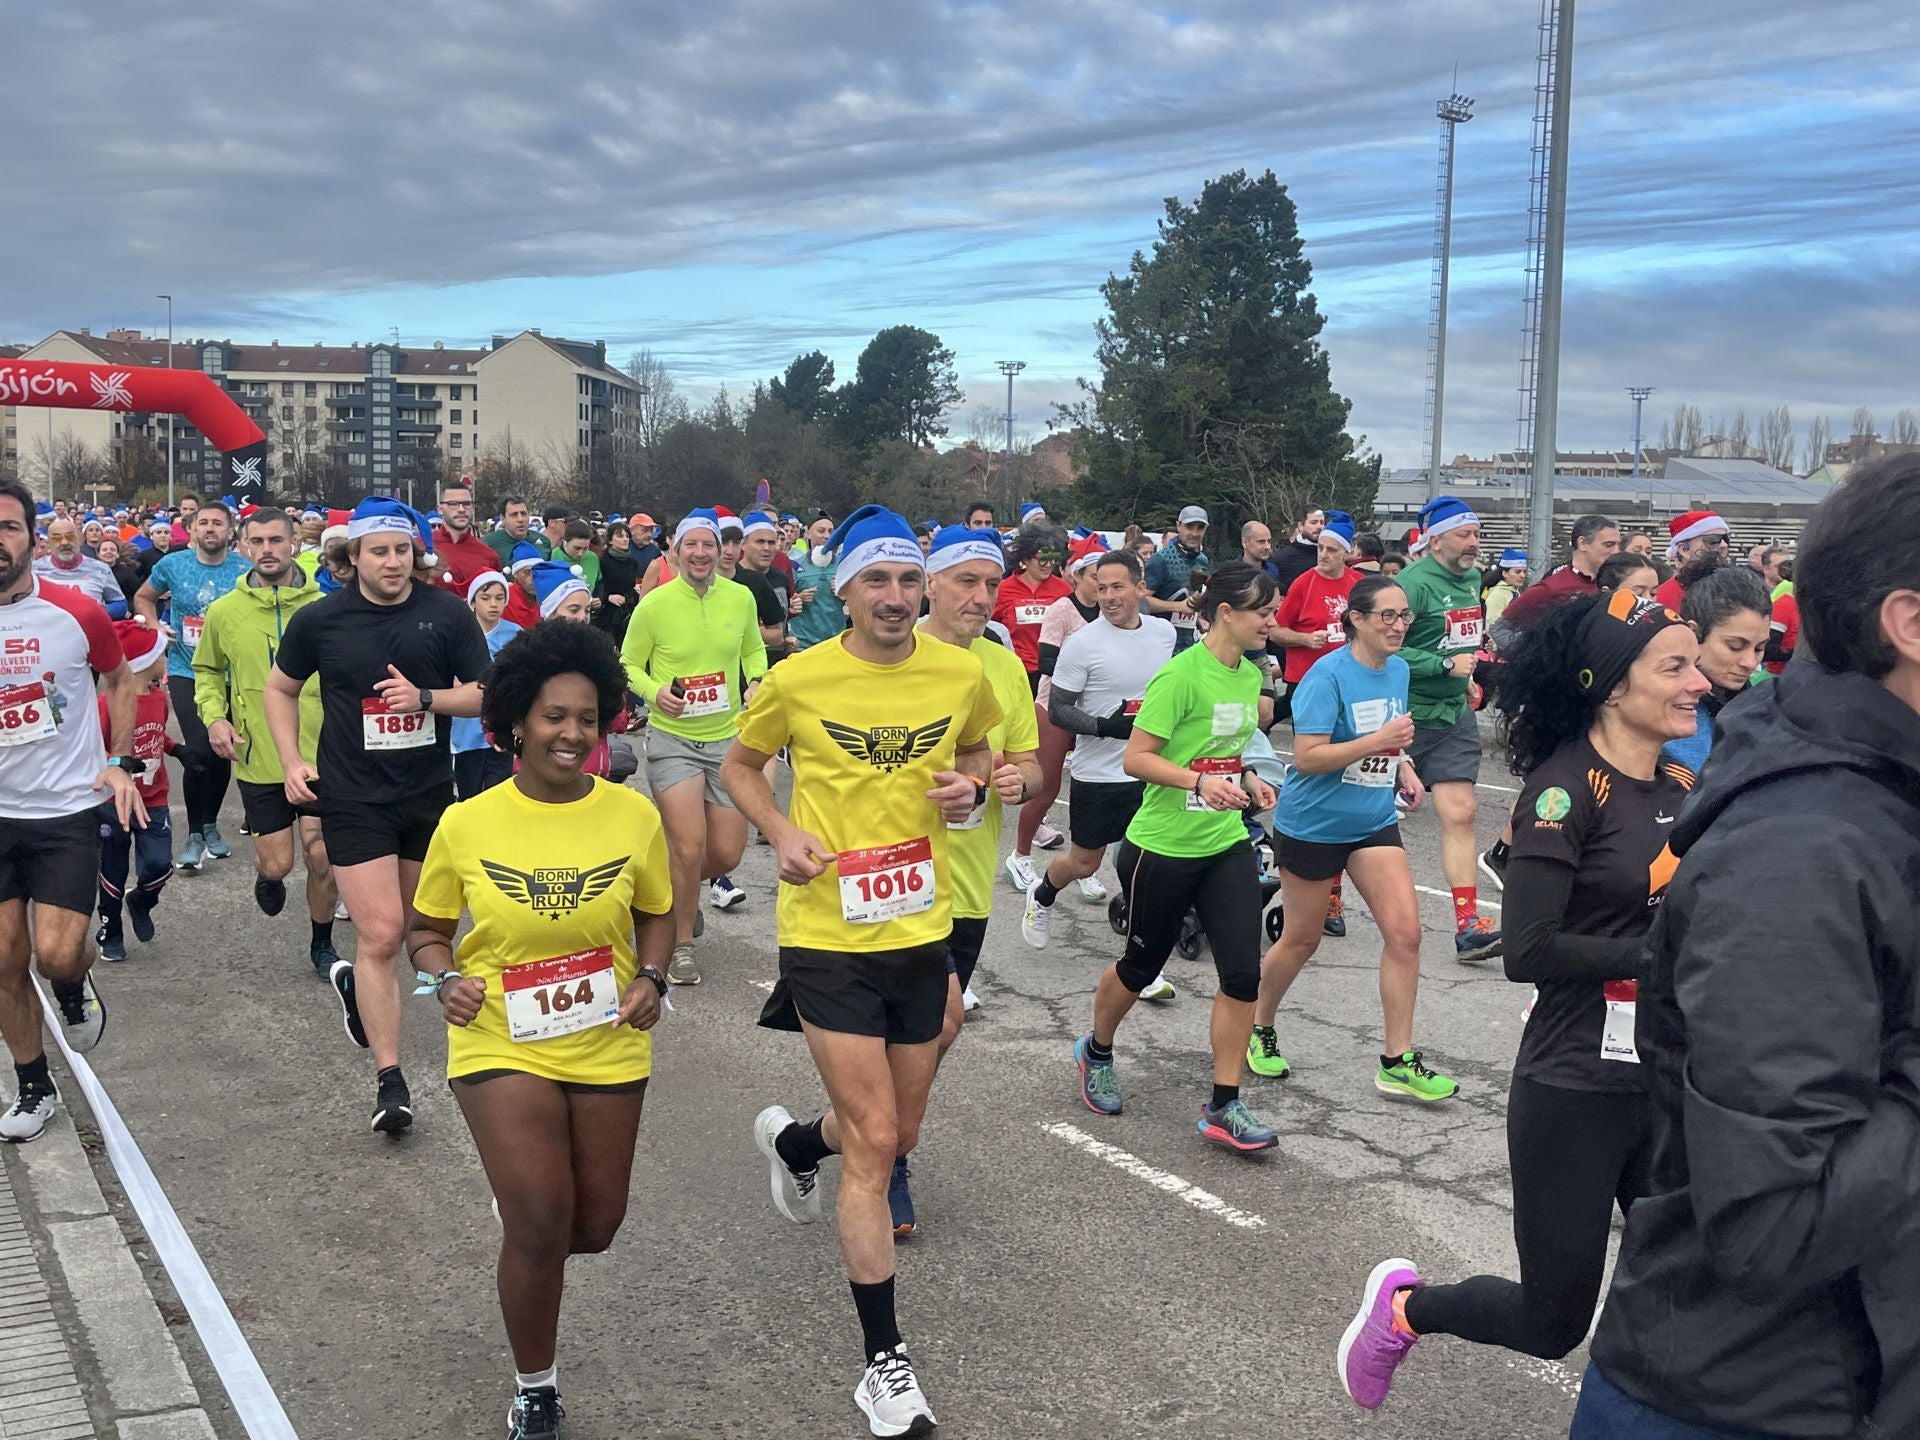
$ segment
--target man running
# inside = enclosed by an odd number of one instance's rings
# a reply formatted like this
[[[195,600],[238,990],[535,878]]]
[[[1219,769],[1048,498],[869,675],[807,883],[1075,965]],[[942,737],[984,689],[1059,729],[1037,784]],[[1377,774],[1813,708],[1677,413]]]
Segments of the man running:
[[[1310,505],[1299,515],[1291,542],[1274,555],[1268,569],[1276,580],[1280,594],[1284,597],[1296,579],[1316,566],[1319,558],[1319,540],[1328,519],[1327,512],[1315,505]]]
[[[755,1119],[755,1141],[770,1165],[774,1204],[800,1224],[818,1219],[817,1167],[831,1153],[844,1157],[836,1205],[841,1251],[862,1331],[865,1373],[854,1397],[876,1436],[925,1435],[935,1422],[902,1342],[894,1308],[894,1241],[885,1194],[895,1158],[912,1151],[924,1113],[949,993],[947,966],[953,888],[948,823],[964,823],[983,796],[991,763],[988,736],[1002,715],[980,661],[958,647],[919,636],[914,626],[925,585],[923,556],[905,519],[871,504],[854,511],[829,538],[839,555],[835,579],[853,622],[849,632],[797,655],[769,673],[723,766],[724,784],[749,821],[771,838],[778,855],[780,976],[761,1024],[803,1031],[835,1110],[804,1127],[776,1104]],[[783,746],[793,755],[792,819],[781,811],[764,770]]]
[[[111,567],[83,551],[80,530],[71,518],[59,517],[47,524],[48,555],[33,561],[33,573],[44,580],[77,588],[101,605],[111,618],[118,619],[126,615],[126,598]]]
[[[533,544],[537,559],[547,558],[545,537],[532,531],[530,510],[525,497],[511,494],[502,500],[500,526],[483,537],[483,542],[493,551],[500,569],[507,572],[517,546],[523,543]]]
[[[184,749],[192,753],[194,763],[183,767],[183,795],[189,830],[178,865],[181,870],[198,873],[207,858],[226,859],[231,852],[216,823],[231,777],[231,763],[214,752],[196,706],[192,661],[209,605],[230,591],[248,568],[246,560],[231,550],[232,515],[225,503],[213,500],[197,507],[190,522],[191,546],[160,561],[134,596],[134,610],[157,625],[163,601],[173,636],[167,656],[169,698],[179,725]]]
[[[339,959],[331,940],[337,893],[317,816],[296,813],[286,794],[284,773],[264,713],[264,695],[273,660],[294,615],[322,597],[318,586],[294,563],[292,518],[281,510],[260,508],[240,524],[240,548],[252,565],[239,585],[208,608],[194,662],[196,707],[214,753],[235,764],[244,813],[254,850],[256,904],[265,915],[278,916],[286,902],[286,877],[293,868],[296,824],[305,863],[310,926],[309,962],[324,979]],[[318,679],[310,678],[300,694],[300,747],[303,760],[315,764],[322,720]]]
[[[770,666],[788,653],[789,639],[787,625],[792,593],[791,571],[783,571],[774,563],[779,556],[777,526],[766,514],[757,513],[747,519],[738,568],[734,578],[754,596],[760,632]]]
[[[284,775],[286,800],[319,813],[338,890],[354,920],[356,961],[337,960],[330,970],[351,1040],[372,1051],[377,1074],[372,1128],[398,1134],[412,1124],[411,1096],[400,1067],[397,965],[403,931],[431,834],[452,798],[449,718],[479,714],[481,677],[491,660],[479,625],[458,595],[414,580],[414,555],[426,546],[427,522],[413,509],[386,497],[370,496],[357,505],[347,529],[355,577],[334,595],[293,615],[265,683],[265,717]],[[319,676],[323,716],[315,763],[303,756],[300,701],[304,684]]]
[[[1570,596],[1595,593],[1600,567],[1622,547],[1619,524],[1603,514],[1589,514],[1578,517],[1571,526],[1569,559],[1518,594],[1499,618],[1497,639],[1503,648],[1510,648],[1513,637],[1526,628],[1546,605]]]
[[[1480,531],[1477,514],[1453,496],[1438,496],[1421,508],[1419,519],[1427,552],[1397,577],[1414,617],[1400,653],[1410,670],[1409,702],[1416,729],[1411,754],[1417,774],[1431,796],[1441,826],[1442,862],[1454,905],[1456,958],[1463,962],[1480,961],[1500,953],[1501,931],[1479,914],[1476,878],[1479,860],[1475,831],[1476,791],[1482,750],[1477,717],[1466,701],[1470,678],[1483,633],[1477,564]]]
[[[824,546],[835,529],[833,519],[821,511],[804,533],[801,553],[793,558],[794,592],[790,605],[790,632],[796,650],[800,651],[844,633],[847,622],[846,613],[835,587],[835,568],[831,560],[816,556],[819,547]]]
[[[1666,557],[1676,572],[1658,588],[1655,598],[1670,608],[1678,610],[1687,589],[1700,578],[1731,562],[1730,531],[1725,520],[1711,511],[1696,510],[1673,517],[1669,522],[1670,539]]]
[[[1145,565],[1144,580],[1147,590],[1147,606],[1150,613],[1164,617],[1176,627],[1176,653],[1194,644],[1199,601],[1192,593],[1191,581],[1195,573],[1208,574],[1214,568],[1204,549],[1209,523],[1207,512],[1199,505],[1188,505],[1179,512],[1176,533]]]
[[[446,564],[448,583],[463,594],[476,576],[498,568],[499,561],[494,548],[473,532],[475,498],[470,484],[463,480],[449,482],[441,487],[439,502],[439,522],[432,535],[433,552]]]
[[[647,746],[648,777],[665,828],[673,877],[675,940],[667,977],[675,985],[697,985],[701,980],[693,945],[701,884],[713,881],[710,896],[716,908],[730,908],[744,892],[721,882],[742,859],[748,826],[720,781],[720,767],[733,731],[733,719],[746,705],[768,667],[754,600],[746,588],[717,574],[721,553],[721,520],[712,509],[695,509],[682,520],[674,536],[675,576],[650,591],[637,605],[620,649],[632,686],[649,707],[651,718]]]
[[[22,1143],[40,1135],[59,1104],[44,1052],[41,1002],[31,974],[34,960],[52,988],[66,1042],[76,1051],[92,1050],[102,1036],[106,1015],[92,980],[91,920],[99,871],[101,820],[96,810],[105,795],[122,825],[146,823],[134,778],[143,768],[131,753],[139,678],[126,665],[118,637],[102,608],[73,587],[46,584],[32,574],[34,500],[18,481],[0,480],[0,1026],[17,1072],[17,1097],[0,1118],[0,1139]],[[112,723],[104,745],[94,675],[100,675]]]

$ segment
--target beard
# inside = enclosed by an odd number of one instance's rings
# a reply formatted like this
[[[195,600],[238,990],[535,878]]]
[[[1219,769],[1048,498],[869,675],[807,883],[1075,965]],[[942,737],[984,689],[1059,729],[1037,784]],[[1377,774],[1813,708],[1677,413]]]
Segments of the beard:
[[[1682,588],[1688,588],[1727,563],[1729,552],[1713,547],[1708,547],[1700,553],[1686,560],[1677,571],[1677,578]]]

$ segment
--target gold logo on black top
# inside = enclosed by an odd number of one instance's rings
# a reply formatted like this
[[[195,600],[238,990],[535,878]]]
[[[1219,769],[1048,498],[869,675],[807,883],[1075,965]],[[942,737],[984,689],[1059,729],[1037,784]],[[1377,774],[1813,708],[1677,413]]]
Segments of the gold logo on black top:
[[[615,882],[631,856],[622,857],[584,870],[574,867],[548,867],[525,872],[485,859],[480,862],[483,870],[503,894],[554,921],[603,894]]]
[[[832,739],[853,758],[865,761],[883,773],[891,773],[930,752],[950,728],[952,716],[944,717],[918,728],[902,726],[878,726],[862,730],[822,718],[821,724]]]

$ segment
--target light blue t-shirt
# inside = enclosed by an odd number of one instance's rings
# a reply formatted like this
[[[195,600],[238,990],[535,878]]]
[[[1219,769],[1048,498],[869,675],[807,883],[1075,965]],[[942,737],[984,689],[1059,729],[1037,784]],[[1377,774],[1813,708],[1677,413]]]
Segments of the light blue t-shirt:
[[[193,679],[192,662],[202,617],[210,605],[233,589],[251,567],[247,560],[231,549],[218,565],[202,564],[195,549],[187,549],[170,553],[153,567],[148,583],[166,603],[162,617],[175,633],[167,652],[167,672],[170,677]]]
[[[482,722],[478,717],[455,717],[450,728],[451,754],[459,754],[489,748]],[[486,636],[490,656],[497,657],[500,651],[509,641],[522,632],[523,626],[501,619]]]
[[[814,565],[809,557],[794,561],[793,594],[812,588],[815,596],[789,624],[789,632],[798,643],[797,648],[802,650],[838,636],[847,628],[846,612],[840,599],[833,591],[836,567],[832,564],[824,567]]]
[[[1275,815],[1275,828],[1283,835],[1311,843],[1346,844],[1362,840],[1396,822],[1395,795],[1400,759],[1399,755],[1374,755],[1361,758],[1340,771],[1308,775],[1289,765]],[[1296,735],[1324,735],[1337,745],[1372,733],[1408,710],[1409,665],[1397,655],[1389,656],[1382,670],[1369,669],[1348,645],[1316,662],[1296,688],[1293,699],[1293,728]]]

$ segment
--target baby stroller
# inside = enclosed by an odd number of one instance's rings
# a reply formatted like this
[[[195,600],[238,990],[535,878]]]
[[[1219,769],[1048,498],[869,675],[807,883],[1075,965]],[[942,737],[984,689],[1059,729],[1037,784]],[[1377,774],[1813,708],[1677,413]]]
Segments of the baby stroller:
[[[1281,888],[1277,856],[1272,837],[1258,820],[1249,816],[1246,821],[1250,843],[1255,850],[1259,866],[1260,903],[1264,911],[1264,928],[1269,942],[1278,942],[1284,923],[1283,909],[1276,901]],[[1174,948],[1177,955],[1189,961],[1198,960],[1207,943],[1195,912],[1190,909],[1183,917]],[[1123,886],[1108,902],[1108,917],[1111,928],[1119,936],[1128,932],[1128,912],[1126,891]]]

